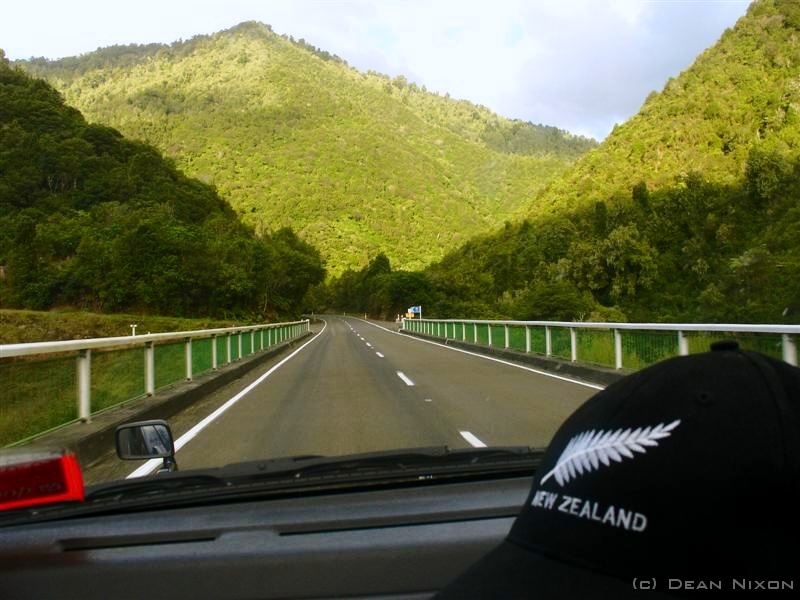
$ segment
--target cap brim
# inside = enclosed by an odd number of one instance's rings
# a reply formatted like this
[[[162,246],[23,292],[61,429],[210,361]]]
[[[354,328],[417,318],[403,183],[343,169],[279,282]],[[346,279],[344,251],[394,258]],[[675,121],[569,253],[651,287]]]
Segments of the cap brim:
[[[559,561],[526,549],[508,541],[504,541],[433,597],[438,600],[479,598],[511,600],[534,599],[555,600],[581,598],[613,599],[642,598],[642,589],[647,589],[649,599],[670,598],[674,597],[649,588],[636,589],[633,579],[624,580]]]

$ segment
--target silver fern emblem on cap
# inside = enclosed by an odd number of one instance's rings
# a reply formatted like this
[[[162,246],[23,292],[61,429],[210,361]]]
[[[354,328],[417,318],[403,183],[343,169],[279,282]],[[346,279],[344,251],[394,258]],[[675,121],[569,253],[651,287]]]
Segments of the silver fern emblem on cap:
[[[646,453],[646,447],[658,446],[657,440],[670,436],[672,430],[680,424],[680,419],[666,425],[662,424],[652,427],[611,431],[592,430],[579,434],[571,439],[559,458],[555,467],[544,476],[540,482],[542,484],[553,475],[561,486],[585,472],[588,473],[598,469],[601,463],[610,467],[611,461],[622,462],[623,458],[633,458],[635,453]]]

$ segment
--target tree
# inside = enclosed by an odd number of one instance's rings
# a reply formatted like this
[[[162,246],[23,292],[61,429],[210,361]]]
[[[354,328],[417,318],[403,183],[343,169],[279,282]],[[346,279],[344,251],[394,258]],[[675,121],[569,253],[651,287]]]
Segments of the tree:
[[[789,171],[790,167],[788,160],[784,155],[775,151],[768,152],[755,148],[750,151],[747,159],[745,175],[748,193],[753,201],[759,204],[763,204],[769,201],[780,189],[781,182]]]
[[[300,306],[307,291],[313,286],[322,282],[325,276],[325,270],[319,252],[311,245],[303,241],[289,228],[283,228],[269,236],[262,239],[264,258],[261,277],[264,293],[263,313],[271,309],[286,313],[290,312]]]
[[[645,182],[641,181],[633,186],[631,196],[635,204],[646,213],[649,211],[649,191]]]
[[[537,283],[524,291],[517,303],[516,314],[520,319],[531,320],[547,320],[566,321],[583,320],[593,308],[591,297],[580,291],[575,285],[568,281],[563,280],[551,282],[543,282]]]

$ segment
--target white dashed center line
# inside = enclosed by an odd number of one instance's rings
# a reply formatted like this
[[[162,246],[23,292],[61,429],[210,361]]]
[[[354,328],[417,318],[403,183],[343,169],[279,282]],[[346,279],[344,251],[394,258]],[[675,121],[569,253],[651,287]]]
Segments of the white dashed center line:
[[[380,352],[376,352],[376,355],[381,358],[384,358],[384,355]]]
[[[484,443],[473,434],[468,431],[459,431],[460,435],[472,446],[478,448],[483,448],[487,445]]]
[[[406,383],[406,385],[410,386],[414,386],[415,385],[413,381],[408,378],[403,372],[399,371],[396,372],[396,373],[400,379]]]

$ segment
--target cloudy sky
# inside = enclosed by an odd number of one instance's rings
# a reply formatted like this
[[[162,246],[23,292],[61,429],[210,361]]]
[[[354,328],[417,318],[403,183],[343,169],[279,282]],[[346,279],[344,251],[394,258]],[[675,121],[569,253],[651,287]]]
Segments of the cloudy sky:
[[[171,42],[225,29],[248,19],[270,24],[277,33],[291,35],[337,55],[362,71],[370,69],[394,76],[401,75],[427,89],[482,104],[504,116],[549,125],[602,140],[614,126],[635,114],[648,94],[691,65],[695,57],[712,44],[745,13],[751,0],[188,0],[138,0],[119,2],[108,0],[31,0],[6,3],[0,14],[0,46],[10,59],[72,56],[114,44]]]

